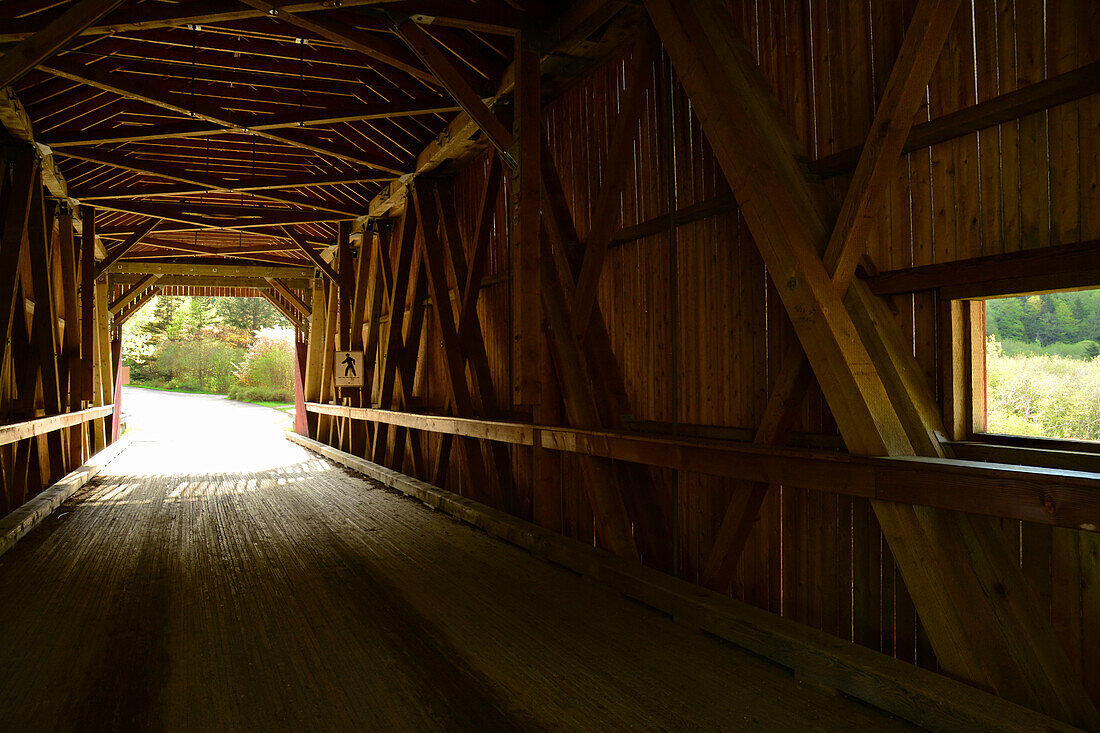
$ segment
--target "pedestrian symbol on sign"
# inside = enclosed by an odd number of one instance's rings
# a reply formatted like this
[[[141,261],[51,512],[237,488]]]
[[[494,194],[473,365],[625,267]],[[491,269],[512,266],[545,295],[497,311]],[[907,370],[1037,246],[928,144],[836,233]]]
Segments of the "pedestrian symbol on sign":
[[[335,351],[334,366],[333,373],[335,387],[361,387],[364,383],[362,373],[363,351]]]
[[[355,361],[350,353],[346,353],[344,360],[340,363],[346,365],[344,373],[344,377],[351,376],[356,376],[355,365]]]

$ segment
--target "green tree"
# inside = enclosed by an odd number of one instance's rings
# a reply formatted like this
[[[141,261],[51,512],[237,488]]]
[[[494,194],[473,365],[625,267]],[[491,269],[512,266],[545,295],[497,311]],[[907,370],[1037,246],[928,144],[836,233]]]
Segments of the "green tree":
[[[214,309],[208,298],[198,297],[189,297],[185,305],[175,313],[169,332],[169,337],[185,340],[198,340],[204,331],[216,323]]]
[[[261,329],[278,325],[283,321],[281,314],[267,301],[261,298],[235,298],[216,298],[215,309],[218,317],[223,324],[254,334]]]
[[[166,338],[168,331],[172,324],[175,314],[179,309],[184,299],[179,296],[170,296],[158,295],[155,299],[153,317],[143,326],[143,330],[152,335],[161,339]]]
[[[1026,333],[1024,321],[1027,316],[1022,298],[1009,298],[989,300],[987,304],[987,330],[990,335],[995,335],[1000,341],[1009,340],[1026,341]]]

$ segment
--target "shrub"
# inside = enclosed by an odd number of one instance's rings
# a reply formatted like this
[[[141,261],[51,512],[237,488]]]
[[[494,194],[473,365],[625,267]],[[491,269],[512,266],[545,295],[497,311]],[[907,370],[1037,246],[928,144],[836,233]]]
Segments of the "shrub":
[[[258,334],[235,373],[241,386],[269,390],[269,394],[279,394],[284,396],[292,390],[294,363],[294,346],[292,332],[273,329],[266,329]]]
[[[1033,355],[1023,354],[1009,355],[995,339],[990,338],[987,349],[987,428],[988,432],[1082,440],[1100,440],[1100,360],[1087,360],[1048,354]]]

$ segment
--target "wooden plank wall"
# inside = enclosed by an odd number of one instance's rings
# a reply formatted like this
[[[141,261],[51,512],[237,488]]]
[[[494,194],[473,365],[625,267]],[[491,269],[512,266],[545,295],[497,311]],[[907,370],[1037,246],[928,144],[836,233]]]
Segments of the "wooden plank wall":
[[[670,433],[698,425],[756,428],[792,330],[739,214],[733,211],[613,248],[601,279],[599,298],[637,420],[663,423]],[[883,270],[1100,238],[1100,98],[1092,97],[909,154],[899,164],[866,254]],[[922,666],[936,668],[935,658],[867,501],[820,492],[785,489],[768,497],[730,591],[735,597]],[[812,159],[863,143],[916,0],[829,1],[728,0],[734,14]],[[1085,0],[966,0],[931,80],[917,122],[932,119],[1096,60],[1100,50],[1100,4]],[[650,68],[631,181],[623,194],[621,228],[727,193],[727,186],[664,54]],[[1096,534],[1004,521],[1005,533],[1095,700],[1100,701],[1100,545]],[[627,50],[557,98],[545,110],[545,128],[581,237],[585,236],[628,66]],[[691,472],[669,475],[677,489],[675,531],[676,573],[697,581],[734,482]],[[497,209],[486,283],[478,305],[493,379],[501,396],[511,394],[508,176]],[[919,361],[938,393],[941,308],[931,292],[894,299],[894,307]],[[446,404],[445,374],[434,320],[425,317],[415,392],[419,409],[442,410]],[[595,539],[577,456],[565,455],[560,486],[564,533],[588,543]],[[454,181],[460,225],[469,239],[488,165],[488,153],[458,172]],[[837,432],[818,389],[812,390],[796,430],[829,435]],[[512,448],[516,481],[529,482],[529,455]],[[452,460],[446,486],[463,494],[462,475]],[[848,185],[848,175],[827,182],[838,201]],[[419,435],[428,456],[440,436]]]
[[[73,233],[72,220],[42,186],[40,165],[34,149],[22,145],[0,146],[0,292],[5,301],[0,316],[0,424],[28,421],[113,403],[114,372],[107,326],[107,280],[94,280],[89,270],[91,242]],[[99,418],[0,446],[0,517],[5,516],[85,461],[93,453],[111,442],[111,418]],[[90,217],[85,219],[85,233],[94,228]],[[82,294],[78,289],[84,280],[89,287]]]

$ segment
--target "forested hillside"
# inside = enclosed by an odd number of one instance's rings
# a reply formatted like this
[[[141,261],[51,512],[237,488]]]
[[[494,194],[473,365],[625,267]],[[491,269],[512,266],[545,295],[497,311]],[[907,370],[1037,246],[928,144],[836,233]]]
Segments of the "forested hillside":
[[[1094,290],[1046,294],[987,300],[987,333],[1003,344],[1007,353],[1020,353],[1019,345],[1013,348],[1013,341],[1025,345],[1037,345],[1043,348],[1043,352],[1080,358],[1094,358],[1100,354],[1100,289]],[[1076,345],[1077,349],[1058,348],[1057,345]],[[1033,353],[1041,353],[1037,350],[1024,350]]]

